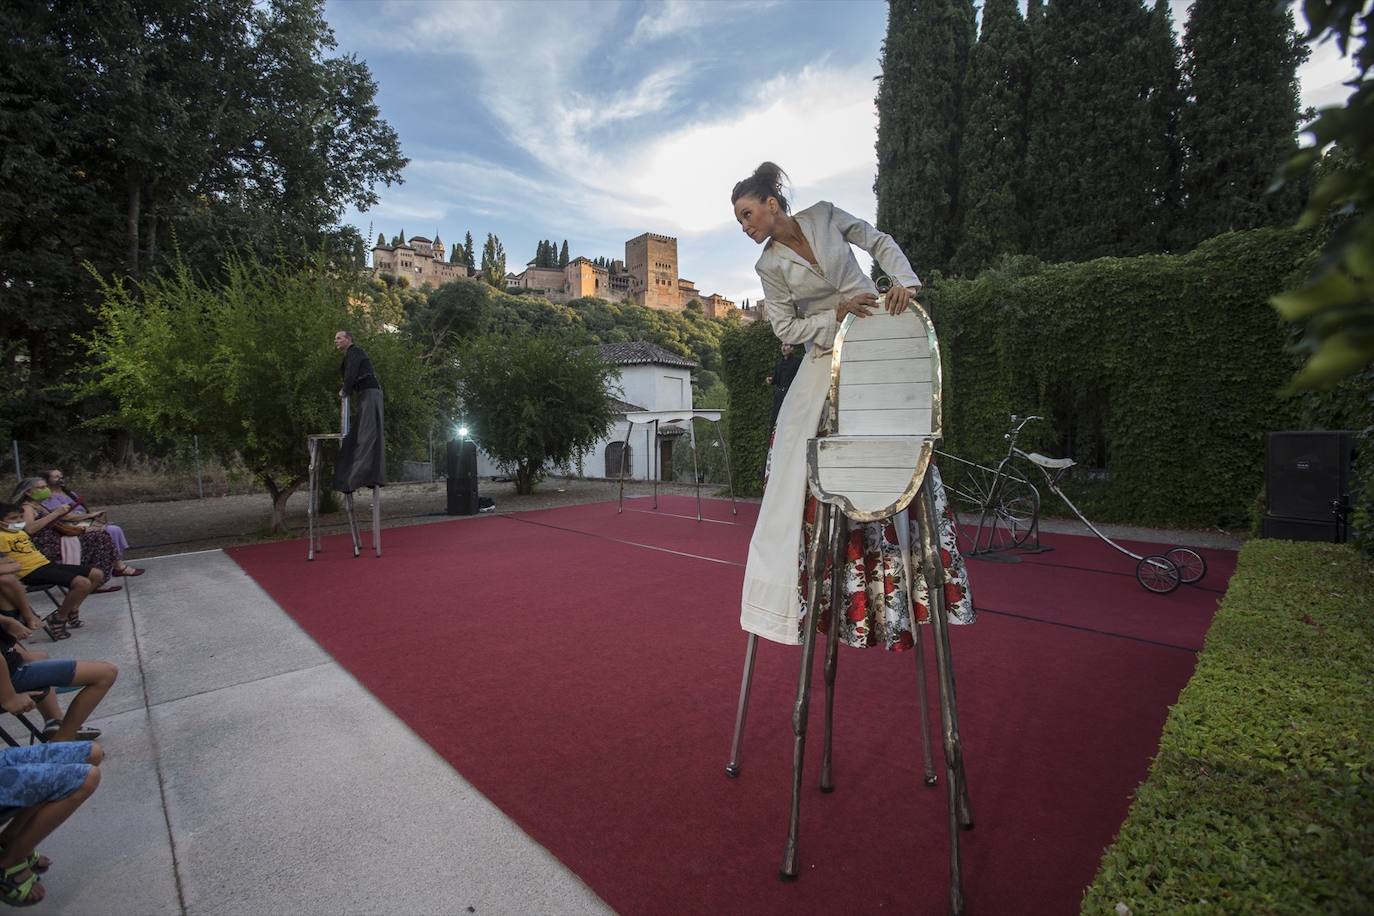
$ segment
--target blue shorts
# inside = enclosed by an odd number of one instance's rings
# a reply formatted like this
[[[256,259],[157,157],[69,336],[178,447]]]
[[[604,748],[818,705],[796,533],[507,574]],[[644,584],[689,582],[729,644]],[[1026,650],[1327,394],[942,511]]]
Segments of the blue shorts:
[[[23,809],[36,805],[65,799],[81,787],[93,767],[89,761],[92,744],[88,741],[49,743],[0,750],[0,820],[7,820]]]
[[[12,672],[11,679],[15,692],[19,693],[35,691],[47,688],[67,687],[71,685],[75,675],[76,661],[71,659],[45,659],[21,665]]]

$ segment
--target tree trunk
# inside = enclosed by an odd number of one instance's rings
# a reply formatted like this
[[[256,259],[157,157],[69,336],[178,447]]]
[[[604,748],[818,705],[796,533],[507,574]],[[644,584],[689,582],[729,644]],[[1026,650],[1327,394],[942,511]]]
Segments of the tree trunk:
[[[156,213],[152,211],[150,202],[149,212],[145,216],[146,230],[146,252],[145,265],[152,270],[156,267],[157,255],[157,234],[158,218]],[[151,202],[151,193],[148,198]]]
[[[535,482],[535,476],[534,471],[528,464],[518,463],[516,467],[516,493],[520,495],[528,495],[533,493]]]
[[[139,228],[141,197],[141,187],[136,178],[131,176],[128,180],[128,199],[126,217],[126,268],[130,276],[137,277],[139,262]]]
[[[284,534],[288,532],[285,516],[286,508],[289,499],[305,480],[305,478],[296,478],[284,487],[279,486],[275,479],[270,476],[265,476],[264,481],[273,504],[271,530],[275,534]]]

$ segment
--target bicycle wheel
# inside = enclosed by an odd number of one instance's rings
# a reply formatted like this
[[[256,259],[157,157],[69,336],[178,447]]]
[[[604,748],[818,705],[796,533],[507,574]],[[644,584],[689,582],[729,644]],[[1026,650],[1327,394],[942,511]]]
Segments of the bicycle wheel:
[[[1142,558],[1137,565],[1136,576],[1140,584],[1149,591],[1159,594],[1169,594],[1179,587],[1181,580],[1178,567],[1170,560],[1161,555],[1150,555]]]
[[[1185,547],[1174,547],[1165,552],[1164,556],[1172,562],[1178,568],[1182,584],[1190,585],[1199,581],[1206,575],[1207,567],[1205,559],[1195,550]]]
[[[1007,469],[999,476],[995,469],[957,459],[941,464],[941,473],[953,507],[960,517],[959,531],[961,548],[965,553],[973,554],[1008,550],[1023,543],[1029,535],[1038,514],[1039,500],[1038,492],[1017,470]]]

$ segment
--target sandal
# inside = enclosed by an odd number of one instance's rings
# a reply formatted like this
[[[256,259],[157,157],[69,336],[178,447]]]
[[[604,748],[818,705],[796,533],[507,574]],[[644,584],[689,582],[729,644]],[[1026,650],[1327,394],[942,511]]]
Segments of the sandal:
[[[29,861],[25,860],[0,872],[0,903],[18,907],[26,907],[41,902],[42,896],[35,897],[33,889],[42,887],[37,874],[31,871]],[[29,871],[29,877],[21,882],[16,876]]]
[[[68,621],[60,618],[55,613],[45,618],[43,622],[43,629],[52,641],[57,641],[68,638],[73,634],[68,632]]]
[[[135,577],[143,575],[145,571],[144,569],[126,565],[114,570],[115,576],[128,577]]]
[[[95,589],[93,593],[98,594],[118,592],[124,587],[120,585],[114,585],[112,586],[105,586]]]
[[[100,729],[82,725],[75,734],[74,741],[92,741],[98,739],[102,733]],[[61,722],[54,720],[50,720],[44,726],[42,733],[44,742],[51,742],[61,727]]]
[[[51,860],[47,857],[35,850],[28,859],[26,863],[30,869],[37,874],[42,874],[47,872],[52,864]]]

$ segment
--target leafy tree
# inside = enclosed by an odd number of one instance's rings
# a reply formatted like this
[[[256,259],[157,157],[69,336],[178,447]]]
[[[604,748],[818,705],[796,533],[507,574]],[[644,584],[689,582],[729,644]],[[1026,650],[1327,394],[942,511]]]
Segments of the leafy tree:
[[[1166,250],[1176,247],[1183,206],[1182,169],[1185,156],[1180,123],[1187,101],[1182,79],[1181,50],[1174,36],[1172,16],[1168,0],[1155,0],[1145,39],[1144,65],[1148,99],[1149,135],[1147,139],[1150,164],[1157,170],[1150,185],[1156,197],[1148,211],[1152,224],[1147,236],[1153,240],[1152,247]]]
[[[567,266],[569,262],[569,250],[566,238],[562,243],[561,249],[559,253],[557,266],[561,268]]]
[[[183,442],[198,434],[201,448],[229,463],[237,456],[254,472],[272,497],[272,530],[284,531],[286,502],[308,477],[305,436],[338,428],[339,355],[332,347],[333,331],[347,327],[369,354],[386,390],[403,395],[387,398],[387,441],[392,448],[408,448],[424,440],[433,412],[427,368],[413,347],[398,333],[385,330],[372,288],[351,271],[334,270],[322,252],[303,265],[265,265],[251,255],[229,261],[217,281],[199,282],[186,265],[134,284],[117,277],[100,281],[101,301],[97,311],[101,332],[86,339],[90,373],[83,392],[107,398],[113,406],[93,422],[106,426],[126,427],[155,440]]]
[[[592,447],[611,430],[614,418],[607,391],[617,371],[599,359],[594,349],[572,345],[566,336],[544,334],[521,337],[490,335],[478,339],[464,349],[459,365],[459,390],[468,423],[479,446],[498,463],[515,467],[516,493],[529,494],[551,466],[565,465]]]
[[[489,284],[498,289],[504,289],[506,270],[506,266],[504,249],[499,239],[489,232],[483,251],[481,268],[482,278]]]
[[[469,271],[474,271],[476,267],[474,242],[470,230],[465,234],[464,251],[464,264]]]
[[[1162,76],[1152,49],[1151,13],[1137,0],[1051,0],[1034,31],[1036,63],[1031,94],[1025,181],[1031,213],[1031,252],[1048,260],[1084,260],[1106,255],[1127,255],[1159,250],[1162,246],[1156,214],[1166,193],[1160,186],[1169,169],[1170,151],[1164,148],[1165,129],[1151,117],[1165,113],[1157,99],[1171,90],[1156,83]]]
[[[1029,28],[1018,12],[1016,0],[987,0],[983,7],[980,37],[971,54],[964,91],[964,125],[960,150],[959,209],[962,223],[952,265],[955,272],[971,275],[989,264],[996,255],[1025,250],[1026,215],[1021,182],[1025,156],[1027,107],[1032,63]]]
[[[1334,38],[1343,55],[1348,53],[1352,37],[1358,34],[1361,43],[1353,58],[1358,70],[1345,105],[1324,108],[1304,132],[1313,136],[1315,143],[1292,160],[1285,171],[1289,182],[1306,178],[1313,168],[1325,163],[1327,172],[1315,183],[1300,221],[1304,225],[1317,225],[1334,213],[1339,215],[1316,269],[1303,285],[1271,300],[1284,318],[1301,323],[1304,331],[1303,347],[1311,356],[1293,383],[1299,389],[1330,387],[1374,363],[1374,130],[1374,79],[1370,78],[1374,60],[1374,13],[1365,0],[1316,0],[1304,6],[1309,41]],[[1367,430],[1364,439],[1366,453],[1374,443],[1374,435]],[[1365,495],[1367,518],[1374,518],[1368,491]]]
[[[1181,130],[1187,155],[1184,179],[1187,207],[1181,242],[1189,246],[1223,232],[1274,224],[1292,219],[1300,204],[1293,193],[1265,195],[1281,166],[1295,153],[1300,112],[1297,68],[1308,54],[1294,28],[1293,14],[1286,7],[1235,0],[1194,0],[1183,37],[1186,82],[1190,103],[1182,114]]]
[[[972,0],[891,0],[877,101],[879,120],[877,144],[878,169],[875,184],[878,226],[893,236],[919,273],[947,269],[957,232],[958,170],[961,126],[963,122],[962,89],[969,54],[977,35]]]

